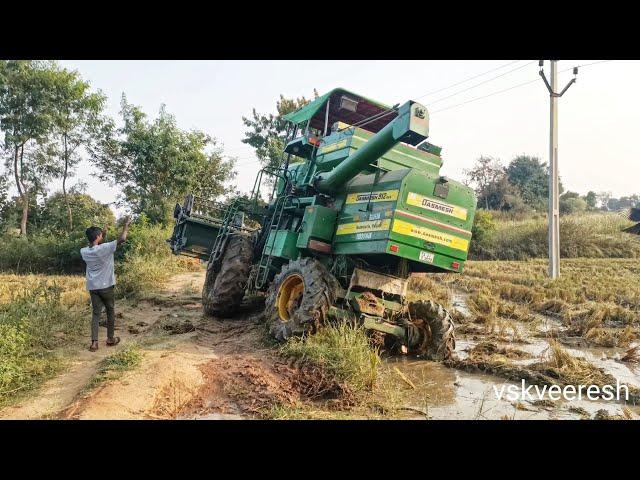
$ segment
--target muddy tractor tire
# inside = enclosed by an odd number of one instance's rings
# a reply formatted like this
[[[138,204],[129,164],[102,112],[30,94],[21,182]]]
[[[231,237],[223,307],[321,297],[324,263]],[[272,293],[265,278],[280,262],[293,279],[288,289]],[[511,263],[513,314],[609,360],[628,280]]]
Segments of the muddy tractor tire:
[[[232,316],[240,305],[244,296],[251,266],[252,250],[252,242],[249,236],[241,234],[233,234],[229,238],[226,248],[221,260],[219,272],[215,273],[213,268],[208,268],[202,295],[204,312],[209,315],[224,317]]]
[[[202,291],[202,303],[204,312],[209,315],[214,315],[211,311],[211,306],[213,295],[213,289],[217,276],[217,272],[212,268],[211,264],[208,264],[204,283]]]
[[[410,347],[411,353],[425,356],[431,359],[440,361],[448,359],[452,357],[455,349],[455,342],[454,323],[451,316],[447,310],[438,303],[430,301],[420,301],[408,303],[408,311],[410,319],[416,339]]]
[[[335,301],[338,283],[328,270],[317,260],[310,258],[302,258],[288,263],[274,279],[269,287],[265,307],[265,315],[270,334],[278,341],[284,341],[293,336],[299,336],[315,333],[322,323],[327,320],[329,309]]]

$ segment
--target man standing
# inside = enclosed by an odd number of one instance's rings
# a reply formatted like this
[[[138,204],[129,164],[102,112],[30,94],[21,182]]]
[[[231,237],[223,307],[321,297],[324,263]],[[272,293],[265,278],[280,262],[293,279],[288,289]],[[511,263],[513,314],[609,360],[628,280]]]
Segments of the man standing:
[[[98,337],[99,321],[103,306],[107,313],[107,346],[112,346],[120,343],[120,338],[114,336],[115,324],[115,308],[114,288],[115,284],[114,261],[114,254],[117,246],[126,240],[131,222],[131,217],[126,217],[123,230],[118,239],[111,242],[103,243],[108,227],[101,229],[93,225],[85,231],[90,245],[81,249],[81,255],[86,264],[86,286],[90,294],[92,305],[92,319],[91,330],[92,342],[88,350],[95,352],[98,348]]]

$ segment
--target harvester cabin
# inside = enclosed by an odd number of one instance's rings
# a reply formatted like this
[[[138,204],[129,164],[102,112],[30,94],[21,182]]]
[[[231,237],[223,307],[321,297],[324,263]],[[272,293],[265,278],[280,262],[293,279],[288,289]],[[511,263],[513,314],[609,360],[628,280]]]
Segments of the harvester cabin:
[[[317,98],[298,110],[282,117],[292,125],[289,137],[290,141],[285,148],[285,153],[308,159],[315,155],[318,161],[318,169],[323,170],[331,169],[360,147],[397,117],[397,105],[391,107],[341,88],[337,88]],[[375,168],[387,171],[403,168],[415,168],[438,176],[442,161],[440,155],[441,149],[426,141],[416,147],[401,142],[376,162]]]

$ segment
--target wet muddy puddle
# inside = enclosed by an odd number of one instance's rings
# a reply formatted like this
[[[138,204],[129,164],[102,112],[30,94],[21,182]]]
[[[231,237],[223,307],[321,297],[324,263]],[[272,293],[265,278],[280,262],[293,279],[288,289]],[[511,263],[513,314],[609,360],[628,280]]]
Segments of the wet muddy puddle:
[[[397,388],[404,391],[403,399],[408,417],[418,419],[573,419],[592,418],[597,411],[603,409],[612,415],[620,415],[624,403],[613,401],[581,399],[551,401],[546,394],[543,401],[527,400],[507,398],[507,392],[522,392],[522,385],[490,374],[467,372],[447,367],[440,363],[408,357],[385,358],[385,362],[392,372],[396,369],[413,384],[413,389],[398,373]],[[583,346],[578,344],[571,346],[564,345],[565,350],[575,357],[584,359],[613,376],[621,382],[640,387],[640,369],[618,361],[626,349]],[[550,344],[539,334],[561,325],[558,319],[539,315],[534,327],[517,325],[519,342],[493,340],[498,346],[516,348],[529,354],[529,358],[509,360],[514,364],[526,365],[541,360],[546,354]],[[459,334],[456,339],[456,354],[462,359],[468,356],[468,351],[484,339],[482,335],[469,335]],[[467,318],[472,315],[466,304],[469,294],[453,291],[453,306]],[[627,405],[636,415],[640,415],[640,406]]]

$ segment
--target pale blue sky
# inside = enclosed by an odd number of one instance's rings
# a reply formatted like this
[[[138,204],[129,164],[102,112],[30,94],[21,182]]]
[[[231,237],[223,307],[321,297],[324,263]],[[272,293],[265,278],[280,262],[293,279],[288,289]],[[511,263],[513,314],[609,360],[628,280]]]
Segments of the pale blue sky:
[[[228,154],[238,158],[237,183],[241,190],[251,190],[258,166],[251,148],[241,143],[244,129],[241,117],[250,115],[253,107],[262,112],[274,112],[278,95],[311,97],[314,87],[321,94],[335,87],[340,86],[388,104],[400,103],[412,99],[424,103],[430,111],[430,142],[443,147],[443,174],[458,180],[480,155],[491,155],[507,162],[520,153],[536,155],[548,161],[549,100],[547,91],[538,75],[537,61],[520,61],[507,66],[509,60],[496,61],[61,61],[63,66],[77,70],[96,88],[102,89],[109,99],[108,111],[117,118],[121,93],[126,93],[129,102],[139,105],[149,116],[155,117],[162,102],[175,115],[180,127],[201,129],[223,142]],[[610,61],[581,69],[577,82],[559,102],[559,157],[560,173],[564,187],[585,194],[588,190],[610,191],[616,196],[640,193],[640,147],[636,138],[640,124],[640,61]],[[118,191],[90,176],[91,166],[84,163],[77,177],[89,184],[89,192],[103,202],[113,202]],[[460,85],[429,96],[424,95],[500,66],[504,67]],[[446,108],[535,79],[531,84],[452,108]],[[589,60],[559,62],[559,70],[594,62]],[[506,75],[449,98],[443,98],[501,75]],[[570,70],[560,76],[560,88],[572,77]]]

